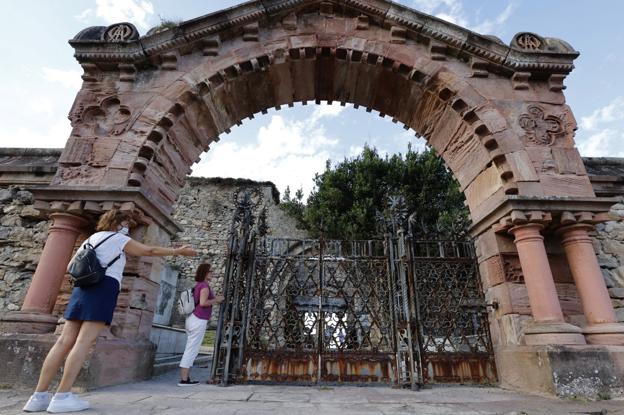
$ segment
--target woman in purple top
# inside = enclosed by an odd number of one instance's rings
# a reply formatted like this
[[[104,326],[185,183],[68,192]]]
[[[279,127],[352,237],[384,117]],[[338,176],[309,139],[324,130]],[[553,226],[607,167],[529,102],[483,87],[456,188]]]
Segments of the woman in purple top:
[[[212,305],[221,303],[225,298],[220,295],[215,296],[210,288],[209,283],[212,279],[213,275],[210,264],[204,263],[199,265],[195,277],[196,284],[194,290],[195,310],[187,318],[185,324],[187,335],[187,341],[184,353],[180,363],[180,381],[177,386],[189,386],[196,385],[200,382],[190,380],[189,372],[198,353],[203,340],[207,325],[212,313]]]

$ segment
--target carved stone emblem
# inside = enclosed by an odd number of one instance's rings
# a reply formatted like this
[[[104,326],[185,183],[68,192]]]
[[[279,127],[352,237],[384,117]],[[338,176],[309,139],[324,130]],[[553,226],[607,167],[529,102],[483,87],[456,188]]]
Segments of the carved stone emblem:
[[[514,38],[513,43],[521,49],[529,51],[533,51],[542,50],[544,42],[539,36],[532,33],[518,33]]]
[[[103,100],[100,105],[87,106],[80,114],[74,114],[74,122],[81,123],[86,127],[87,131],[83,131],[82,135],[94,135],[100,137],[114,135],[118,135],[122,133],[127,125],[131,114],[130,110],[125,106],[121,105],[119,99],[115,97],[110,97]]]
[[[103,34],[103,40],[109,42],[125,42],[134,40],[138,39],[138,31],[132,24],[128,23],[120,23],[109,26]]]
[[[539,145],[552,145],[557,137],[564,133],[563,122],[558,116],[550,115],[546,116],[543,109],[536,105],[530,105],[526,114],[521,115],[518,120],[519,124],[526,132],[525,138],[529,141]]]

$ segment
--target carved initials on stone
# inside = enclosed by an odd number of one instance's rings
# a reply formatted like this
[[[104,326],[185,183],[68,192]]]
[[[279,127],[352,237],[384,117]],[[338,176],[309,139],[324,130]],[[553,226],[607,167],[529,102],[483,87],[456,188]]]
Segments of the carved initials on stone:
[[[541,49],[543,43],[540,38],[536,35],[531,33],[521,33],[515,36],[515,42],[519,47],[523,49],[532,51]]]
[[[138,33],[134,27],[131,24],[125,23],[110,25],[105,32],[103,36],[103,40],[110,42],[124,42],[134,40],[138,37]]]
[[[518,121],[520,125],[526,132],[525,138],[531,142],[540,145],[550,145],[554,144],[555,139],[564,133],[563,122],[559,117],[552,115],[546,116],[543,109],[536,105],[530,105],[528,108],[528,113],[520,116]]]

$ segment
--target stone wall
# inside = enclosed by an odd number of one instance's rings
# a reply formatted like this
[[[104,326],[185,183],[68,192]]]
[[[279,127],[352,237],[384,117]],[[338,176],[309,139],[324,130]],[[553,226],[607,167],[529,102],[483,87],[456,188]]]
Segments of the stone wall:
[[[0,188],[0,312],[19,310],[37,264],[46,239],[49,224],[47,220],[41,219],[38,211],[33,208],[33,197],[31,193],[18,186],[13,186],[6,188]]]
[[[624,323],[624,200],[620,203],[616,204],[611,208],[610,215],[614,220],[597,226],[597,232],[594,238],[594,245],[613,304],[619,321]]]
[[[295,220],[291,218],[278,206],[279,193],[271,182],[255,182],[247,180],[189,177],[185,186],[174,208],[174,220],[182,226],[184,231],[178,235],[175,244],[190,244],[198,250],[199,254],[197,258],[175,258],[171,263],[173,268],[179,270],[179,279],[176,295],[181,291],[193,286],[195,269],[203,261],[211,263],[214,268],[213,287],[216,292],[221,292],[226,263],[226,243],[234,212],[234,195],[239,189],[250,188],[257,188],[261,190],[263,203],[258,209],[267,208],[268,235],[276,237],[305,238],[308,233],[297,228]],[[170,324],[181,327],[184,321],[174,306]],[[215,308],[210,325],[216,324],[219,311]]]

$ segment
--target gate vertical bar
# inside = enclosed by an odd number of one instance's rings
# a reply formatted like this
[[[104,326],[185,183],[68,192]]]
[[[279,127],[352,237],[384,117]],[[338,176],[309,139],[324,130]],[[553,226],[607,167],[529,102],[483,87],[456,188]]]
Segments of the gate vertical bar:
[[[317,384],[321,383],[322,375],[322,355],[325,349],[324,340],[324,324],[323,301],[323,267],[324,245],[324,237],[322,232],[321,232],[319,244],[319,283],[318,281],[319,293],[318,330],[319,341],[318,339]]]

